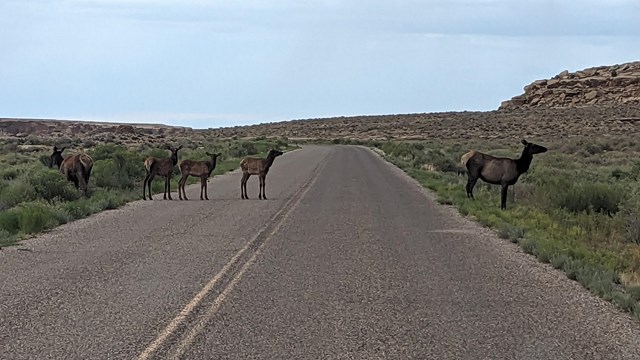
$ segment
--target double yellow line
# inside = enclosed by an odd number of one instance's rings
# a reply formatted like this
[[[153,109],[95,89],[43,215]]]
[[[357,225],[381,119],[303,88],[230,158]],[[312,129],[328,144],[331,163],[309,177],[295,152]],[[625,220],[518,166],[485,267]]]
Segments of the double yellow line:
[[[252,239],[230,259],[220,271],[214,276],[207,283],[180,312],[139,355],[136,359],[141,360],[149,359],[161,347],[166,344],[169,339],[196,309],[207,295],[220,283],[222,279],[230,275],[231,279],[218,296],[212,301],[204,315],[194,324],[187,327],[168,359],[179,359],[193,342],[198,334],[215,315],[246,272],[255,262],[265,245],[280,228],[315,182],[319,173],[324,166],[329,156],[329,153],[312,171],[310,177],[266,223],[254,238]],[[248,257],[252,248],[256,251],[246,260],[235,274],[230,274],[232,269],[240,265],[242,259]]]

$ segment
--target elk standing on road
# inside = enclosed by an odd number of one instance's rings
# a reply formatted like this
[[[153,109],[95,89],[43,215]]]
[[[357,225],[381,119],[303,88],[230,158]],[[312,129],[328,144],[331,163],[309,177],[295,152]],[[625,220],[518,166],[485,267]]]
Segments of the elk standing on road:
[[[148,186],[149,199],[152,200],[151,189],[151,182],[157,174],[165,178],[164,197],[166,201],[168,193],[169,200],[172,200],[171,196],[170,181],[174,168],[177,163],[177,152],[182,148],[182,144],[177,148],[172,148],[168,146],[166,148],[172,152],[170,158],[161,158],[149,157],[145,159],[144,164],[146,171],[146,176],[143,185],[143,199],[146,200],[145,194],[145,190]]]
[[[65,149],[65,147],[59,150],[54,145],[49,167],[57,166],[65,177],[75,185],[76,189],[80,189],[87,197],[88,191],[88,185],[93,163],[92,158],[86,154],[78,154],[63,158],[62,153]]]
[[[545,147],[522,140],[522,143],[525,147],[519,159],[501,158],[496,157],[475,151],[470,151],[461,157],[461,164],[466,167],[468,174],[468,181],[466,187],[467,197],[473,199],[473,190],[478,178],[490,184],[498,184],[502,186],[501,199],[501,209],[506,211],[507,190],[510,185],[514,185],[517,181],[520,175],[528,171],[534,154],[543,153],[547,151]]]
[[[241,195],[242,199],[248,199],[246,184],[251,175],[258,175],[260,183],[259,199],[267,199],[266,197],[265,188],[266,176],[276,157],[282,155],[283,152],[273,149],[269,151],[269,152],[266,158],[260,158],[246,157],[241,161],[240,165],[243,173],[241,181]]]
[[[184,200],[188,200],[186,195],[185,188],[186,181],[189,176],[199,177],[201,181],[200,198],[203,201],[203,189],[204,191],[204,199],[209,200],[208,196],[207,181],[216,166],[217,159],[222,153],[212,154],[207,152],[206,154],[211,157],[210,161],[204,161],[182,160],[179,166],[181,173],[181,179],[179,180],[178,187],[179,197],[181,201],[184,193]]]

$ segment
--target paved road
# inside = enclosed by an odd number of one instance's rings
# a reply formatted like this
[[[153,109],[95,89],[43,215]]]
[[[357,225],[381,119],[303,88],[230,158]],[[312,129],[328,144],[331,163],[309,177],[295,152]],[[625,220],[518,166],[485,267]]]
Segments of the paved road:
[[[514,245],[493,236],[490,232],[455,215],[452,209],[437,205],[420,187],[366,149],[353,147],[309,147],[278,157],[267,179],[267,201],[257,201],[257,178],[249,181],[249,201],[240,201],[238,172],[214,178],[209,187],[211,200],[135,202],[123,208],[69,224],[15,248],[0,250],[0,359],[244,359],[249,358],[272,359],[640,359],[640,326],[633,319],[594,297],[556,271],[519,252]],[[192,199],[198,199],[198,185],[188,188]]]

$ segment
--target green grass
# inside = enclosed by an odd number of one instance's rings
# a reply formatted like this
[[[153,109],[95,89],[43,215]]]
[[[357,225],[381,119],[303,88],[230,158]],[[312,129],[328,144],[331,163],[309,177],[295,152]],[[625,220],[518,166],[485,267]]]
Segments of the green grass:
[[[94,165],[89,184],[90,198],[84,198],[58,171],[47,167],[51,143],[43,144],[42,148],[20,153],[19,140],[11,139],[0,144],[0,148],[4,150],[0,155],[0,239],[0,248],[18,244],[21,240],[68,222],[86,217],[101,211],[115,209],[125,204],[142,198],[142,184],[145,174],[143,162],[147,156],[167,157],[169,152],[161,148],[142,147],[136,148],[127,148],[114,144],[98,144],[85,151],[93,157]],[[221,140],[213,142],[192,143],[179,152],[179,160],[183,159],[204,160],[209,159],[205,152],[221,152],[222,156],[212,175],[219,175],[238,168],[240,159],[245,156],[265,156],[269,149],[274,147],[287,152],[298,147],[282,139],[269,139],[261,138],[252,140]],[[163,192],[164,180],[157,176],[152,183],[152,191],[156,194]],[[179,169],[176,165],[172,179],[172,190],[177,192],[177,182],[180,177]],[[190,176],[188,183],[198,183],[199,179]],[[34,143],[35,139],[29,139],[28,143]],[[168,143],[178,143],[176,139]]]

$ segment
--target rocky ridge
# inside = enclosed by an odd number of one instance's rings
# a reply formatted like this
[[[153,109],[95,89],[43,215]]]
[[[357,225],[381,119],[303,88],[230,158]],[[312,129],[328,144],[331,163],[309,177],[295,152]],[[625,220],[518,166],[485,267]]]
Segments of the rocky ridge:
[[[542,80],[537,80],[524,87],[524,93],[508,100],[501,103],[500,110],[509,110],[520,108],[551,107],[551,108],[602,105],[640,105],[640,61],[615,65],[594,67],[575,72],[564,71],[550,79]]]

